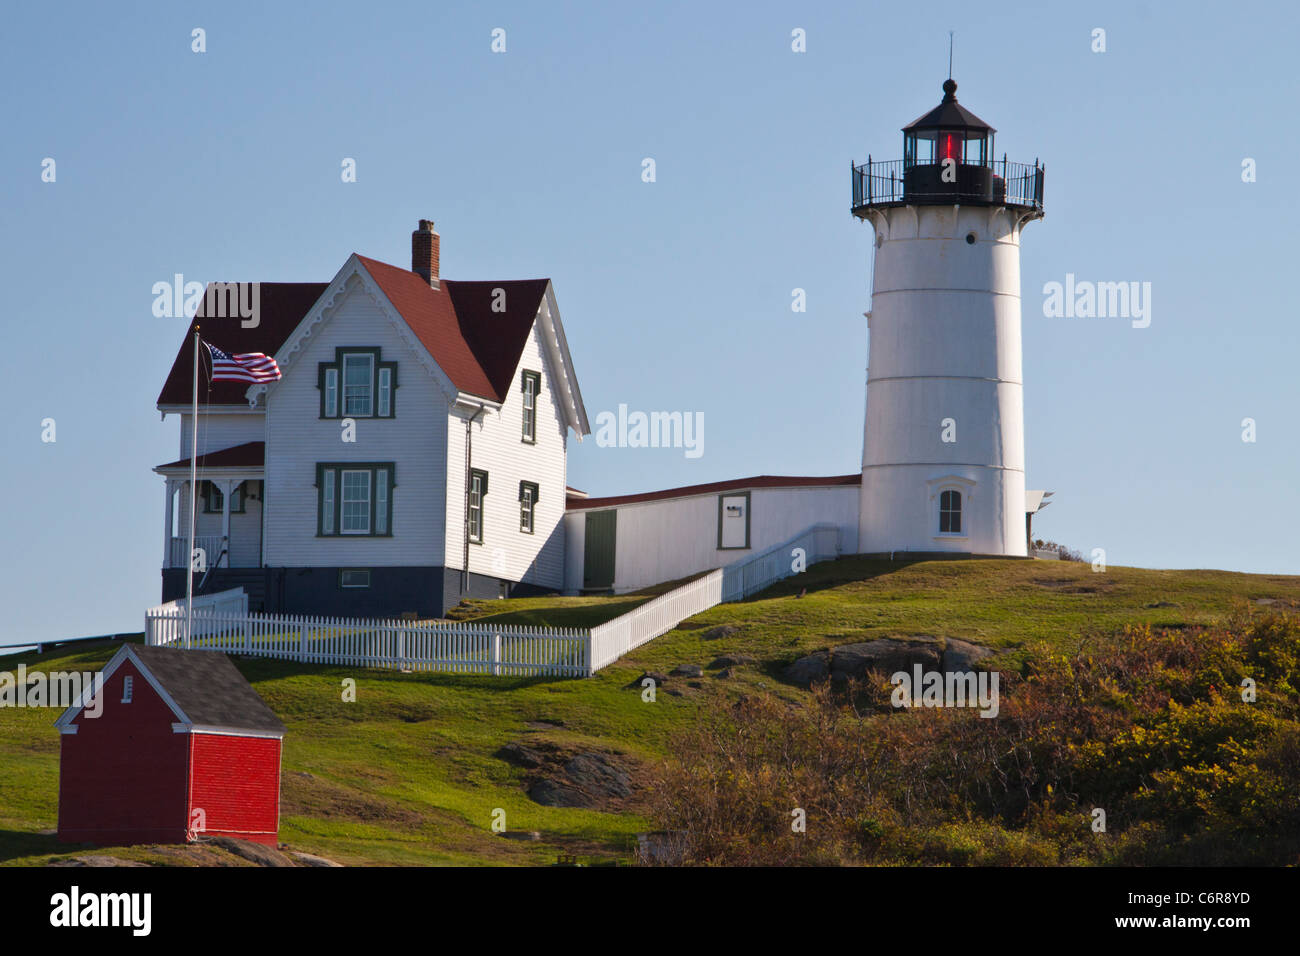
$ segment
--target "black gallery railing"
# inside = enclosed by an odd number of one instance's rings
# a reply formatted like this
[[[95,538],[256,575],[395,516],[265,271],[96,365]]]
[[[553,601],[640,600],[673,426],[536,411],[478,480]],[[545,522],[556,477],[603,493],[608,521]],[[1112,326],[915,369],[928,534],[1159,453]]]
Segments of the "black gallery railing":
[[[940,164],[912,164],[905,167],[905,160],[874,161],[852,166],[853,209],[910,202],[923,203],[969,202],[1024,207],[1042,211],[1045,168],[1039,162],[1032,165],[1010,162],[1004,159],[944,166]]]

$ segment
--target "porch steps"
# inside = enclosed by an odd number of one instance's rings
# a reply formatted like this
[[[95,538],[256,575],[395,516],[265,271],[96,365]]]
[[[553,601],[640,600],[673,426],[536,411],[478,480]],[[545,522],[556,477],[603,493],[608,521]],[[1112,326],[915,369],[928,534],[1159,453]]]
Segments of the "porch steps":
[[[249,612],[260,612],[265,610],[267,568],[221,568],[219,575],[214,574],[203,593],[207,593],[242,587],[248,596]]]

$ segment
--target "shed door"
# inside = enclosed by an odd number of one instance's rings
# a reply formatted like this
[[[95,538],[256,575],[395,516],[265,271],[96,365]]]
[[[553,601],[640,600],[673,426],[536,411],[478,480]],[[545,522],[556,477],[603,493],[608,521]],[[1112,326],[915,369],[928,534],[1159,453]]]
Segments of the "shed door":
[[[615,572],[616,510],[590,512],[586,513],[584,557],[584,588],[595,589],[605,589],[613,586]]]

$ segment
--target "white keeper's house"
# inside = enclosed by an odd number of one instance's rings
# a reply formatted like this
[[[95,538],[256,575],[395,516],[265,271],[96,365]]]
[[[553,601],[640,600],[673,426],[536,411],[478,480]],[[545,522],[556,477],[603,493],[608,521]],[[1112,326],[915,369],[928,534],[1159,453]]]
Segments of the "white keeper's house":
[[[1043,215],[1043,168],[996,158],[993,129],[957,103],[951,78],[938,106],[904,128],[903,159],[852,166],[853,214],[871,226],[874,247],[865,427],[861,471],[836,477],[754,477],[631,495],[591,497],[566,486],[567,438],[591,433],[550,280],[460,282],[439,277],[439,237],[426,219],[413,234],[410,270],[352,255],[329,283],[260,283],[258,322],[198,315],[203,338],[229,353],[264,352],[277,360],[283,378],[258,385],[199,379],[197,543],[209,557],[210,569],[195,575],[196,595],[243,585],[255,610],[350,616],[440,615],[466,597],[498,597],[557,591],[629,591],[745,560],[815,527],[833,528],[837,551],[895,556],[1027,556],[1031,519],[1047,493],[1025,490],[1019,250],[1022,229]],[[166,480],[163,600],[185,596],[194,329],[189,329],[157,402],[161,413],[181,416],[180,458],[153,469]]]
[[[195,574],[197,594],[244,586],[252,607],[269,611],[357,616],[416,614],[435,617],[464,598],[551,592],[564,588],[566,447],[570,431],[580,436],[590,431],[550,280],[456,282],[439,277],[439,237],[426,219],[412,235],[412,267],[408,270],[352,254],[329,283],[259,283],[253,320],[196,315],[203,339],[230,353],[263,352],[276,358],[283,378],[256,386],[199,376],[197,539],[209,568]],[[186,588],[194,333],[191,328],[157,400],[161,413],[181,416],[180,459],[154,468],[166,480],[167,500],[162,599],[184,597]]]

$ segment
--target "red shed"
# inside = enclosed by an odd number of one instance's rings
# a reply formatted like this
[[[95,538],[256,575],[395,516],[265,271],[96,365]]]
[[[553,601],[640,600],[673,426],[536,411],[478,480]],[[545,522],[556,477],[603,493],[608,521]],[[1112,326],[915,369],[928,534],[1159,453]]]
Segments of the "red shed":
[[[285,727],[224,654],[203,650],[183,650],[125,644],[102,671],[104,702],[97,717],[88,695],[71,707],[56,721],[62,735],[58,835],[62,841],[111,844],[188,842],[201,833],[230,836],[275,845],[278,834],[281,747]]]

